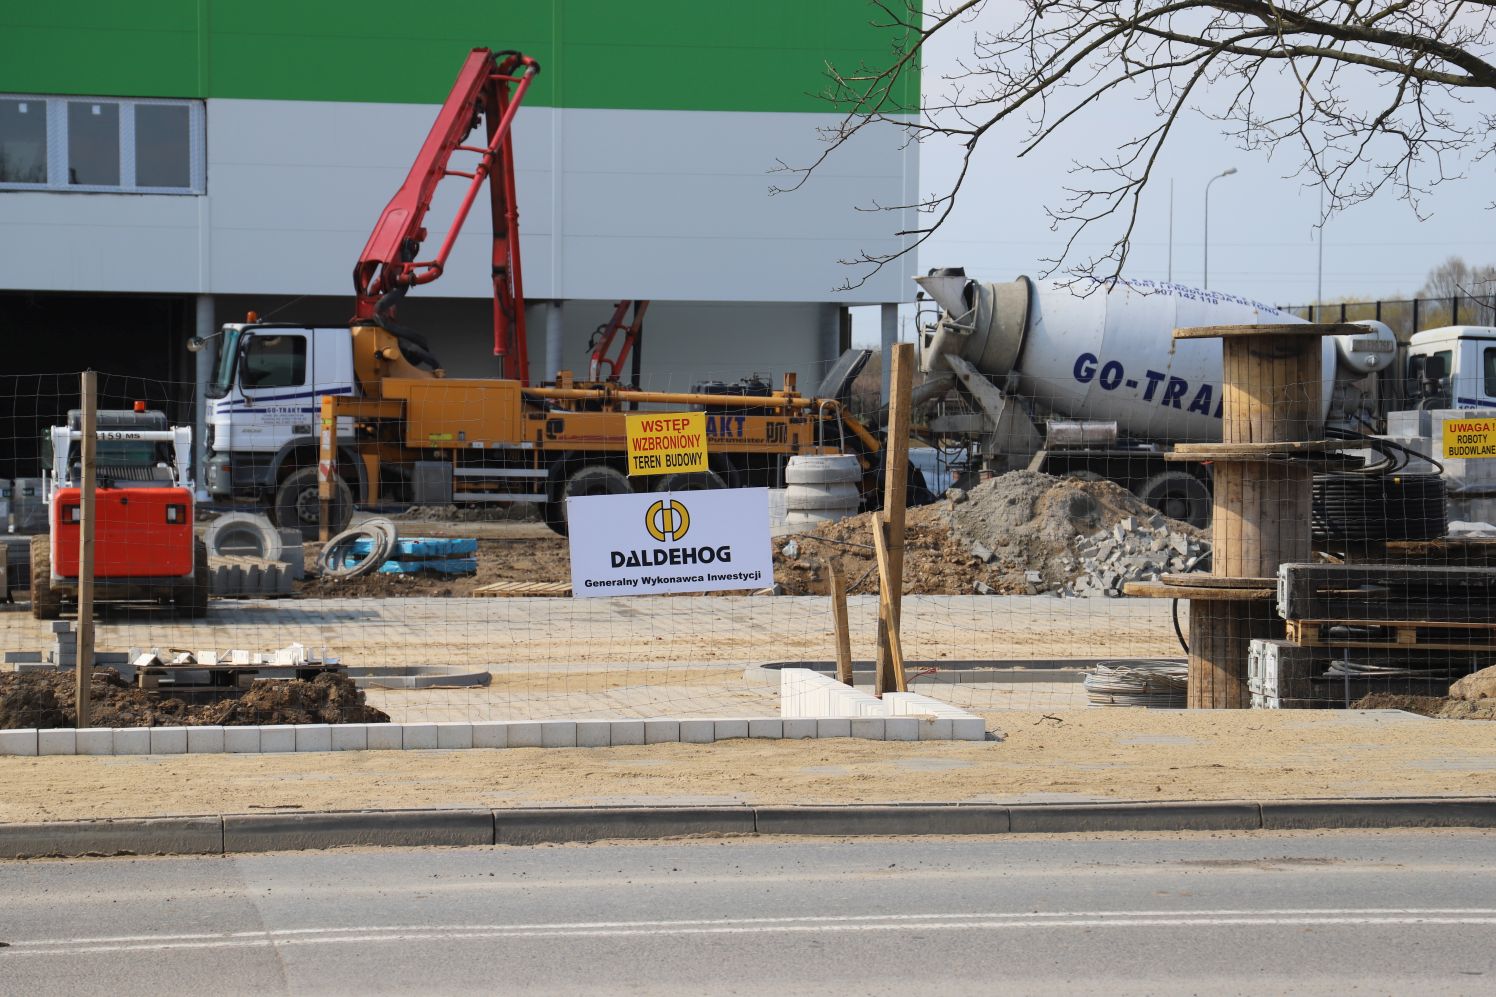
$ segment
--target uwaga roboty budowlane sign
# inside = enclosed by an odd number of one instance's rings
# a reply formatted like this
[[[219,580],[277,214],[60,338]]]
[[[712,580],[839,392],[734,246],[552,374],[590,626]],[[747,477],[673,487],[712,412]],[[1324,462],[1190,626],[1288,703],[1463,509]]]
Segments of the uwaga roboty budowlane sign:
[[[570,497],[567,502],[573,596],[586,597],[752,589],[773,585],[767,488],[747,488]]]
[[[706,446],[706,416],[704,412],[631,413],[626,418],[629,475],[704,472],[708,470]]]

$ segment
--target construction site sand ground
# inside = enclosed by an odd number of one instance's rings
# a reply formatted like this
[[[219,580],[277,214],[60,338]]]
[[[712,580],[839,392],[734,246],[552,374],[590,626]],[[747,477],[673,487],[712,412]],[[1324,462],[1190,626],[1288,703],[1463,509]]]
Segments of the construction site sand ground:
[[[1211,713],[1130,709],[991,713],[988,727],[1002,738],[985,742],[725,741],[710,745],[664,744],[637,747],[197,756],[33,757],[0,759],[0,822],[162,815],[428,807],[724,803],[1017,802],[1108,800],[1191,800],[1496,795],[1496,747],[1487,724],[1426,719],[1391,711],[1220,711]]]

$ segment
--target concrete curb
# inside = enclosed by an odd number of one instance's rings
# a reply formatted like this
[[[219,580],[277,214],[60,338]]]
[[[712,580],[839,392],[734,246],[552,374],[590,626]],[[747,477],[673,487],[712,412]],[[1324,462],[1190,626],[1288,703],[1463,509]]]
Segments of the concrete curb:
[[[665,838],[705,835],[751,835],[756,833],[754,807],[744,806],[682,807],[563,808],[493,811],[495,844],[518,845],[554,842]]]
[[[222,849],[224,853],[317,849],[346,846],[422,847],[490,845],[494,842],[494,811],[483,809],[462,810],[374,811],[318,813],[273,813],[223,816],[222,821]]]
[[[1496,798],[1391,799],[1064,804],[1050,805],[930,804],[762,806],[610,807],[421,810],[243,814],[0,824],[0,858],[145,854],[223,854],[350,847],[458,847],[702,836],[826,835],[835,836],[985,835],[1160,831],[1417,828],[1480,828],[1496,826]]]

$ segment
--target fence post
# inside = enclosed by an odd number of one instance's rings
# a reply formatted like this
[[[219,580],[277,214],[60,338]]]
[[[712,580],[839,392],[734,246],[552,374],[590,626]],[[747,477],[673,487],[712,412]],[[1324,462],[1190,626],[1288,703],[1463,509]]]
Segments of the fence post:
[[[336,455],[336,421],[335,398],[331,395],[324,395],[321,400],[321,426],[318,471],[318,484],[320,517],[319,538],[325,545],[331,538],[331,508],[334,497],[334,478]]]
[[[893,344],[889,404],[889,418],[884,450],[885,464],[884,509],[873,517],[873,530],[880,533],[886,529],[887,574],[879,588],[885,589],[886,618],[880,613],[877,643],[875,693],[880,696],[887,691],[904,692],[899,636],[902,591],[910,411],[914,358],[913,343]]]
[[[80,526],[78,580],[78,619],[76,635],[76,678],[75,699],[76,725],[79,729],[90,727],[90,690],[95,641],[94,622],[94,554],[96,511],[96,448],[97,424],[96,372],[90,370],[82,373],[80,387],[82,413],[80,447],[81,474],[80,489]]]

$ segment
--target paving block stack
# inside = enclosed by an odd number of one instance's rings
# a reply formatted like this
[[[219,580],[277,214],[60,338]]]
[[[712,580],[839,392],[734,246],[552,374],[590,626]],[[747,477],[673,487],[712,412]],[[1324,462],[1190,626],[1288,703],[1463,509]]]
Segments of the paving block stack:
[[[220,597],[263,598],[287,597],[293,594],[293,583],[305,577],[304,555],[301,536],[297,530],[281,530],[281,552],[278,559],[270,560],[246,556],[210,556],[210,569],[212,577],[212,595]]]

